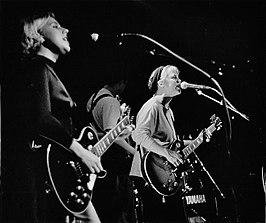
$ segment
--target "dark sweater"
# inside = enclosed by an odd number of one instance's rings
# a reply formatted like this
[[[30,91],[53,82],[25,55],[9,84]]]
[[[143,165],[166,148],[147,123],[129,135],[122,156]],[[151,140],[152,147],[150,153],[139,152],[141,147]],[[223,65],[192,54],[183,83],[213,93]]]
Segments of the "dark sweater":
[[[63,84],[57,76],[54,70],[55,63],[48,59],[42,56],[35,56],[28,61],[25,66],[26,96],[26,100],[24,108],[27,131],[30,138],[33,138],[40,134],[44,135],[54,140],[68,148],[71,145],[73,137],[73,126],[72,119],[73,109],[75,104]]]

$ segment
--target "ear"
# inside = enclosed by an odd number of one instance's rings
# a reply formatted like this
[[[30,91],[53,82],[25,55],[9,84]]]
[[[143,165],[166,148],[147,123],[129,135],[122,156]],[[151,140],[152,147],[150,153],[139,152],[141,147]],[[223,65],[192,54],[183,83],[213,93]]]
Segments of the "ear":
[[[38,37],[40,42],[43,43],[45,40],[44,34],[43,34],[42,30],[38,30]]]
[[[44,36],[38,33],[39,34],[35,35],[34,39],[36,39],[34,40],[41,44],[45,41],[45,40]]]
[[[41,34],[40,39],[40,40],[42,44],[45,40],[45,39]]]
[[[163,80],[160,80],[157,82],[159,87],[164,87],[164,83]]]

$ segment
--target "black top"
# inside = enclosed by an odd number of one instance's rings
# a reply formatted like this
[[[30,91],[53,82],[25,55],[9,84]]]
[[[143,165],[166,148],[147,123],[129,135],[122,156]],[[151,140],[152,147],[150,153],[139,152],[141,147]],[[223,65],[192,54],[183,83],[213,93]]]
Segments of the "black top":
[[[73,126],[72,119],[73,109],[75,104],[63,84],[57,76],[54,70],[54,63],[50,60],[42,56],[35,56],[28,61],[25,67],[26,93],[26,102],[25,104],[27,108],[25,114],[25,118],[28,131],[30,137],[33,138],[39,134],[44,135],[54,140],[68,148],[71,145],[73,137]]]

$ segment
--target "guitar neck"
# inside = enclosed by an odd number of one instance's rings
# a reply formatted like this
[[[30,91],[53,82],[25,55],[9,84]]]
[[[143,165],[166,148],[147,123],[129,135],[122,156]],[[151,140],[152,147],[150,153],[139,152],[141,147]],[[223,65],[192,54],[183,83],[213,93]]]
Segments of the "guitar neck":
[[[99,157],[102,156],[115,140],[120,134],[123,130],[130,122],[129,118],[130,117],[126,116],[111,130],[106,134],[105,133],[104,137],[95,144],[91,151],[97,156]]]
[[[198,137],[194,140],[187,146],[182,150],[183,154],[184,154],[184,158],[187,158],[199,145],[203,142],[204,138],[203,133],[200,133]],[[206,131],[210,132],[211,133],[215,131],[216,129],[215,124],[213,124],[207,128]]]

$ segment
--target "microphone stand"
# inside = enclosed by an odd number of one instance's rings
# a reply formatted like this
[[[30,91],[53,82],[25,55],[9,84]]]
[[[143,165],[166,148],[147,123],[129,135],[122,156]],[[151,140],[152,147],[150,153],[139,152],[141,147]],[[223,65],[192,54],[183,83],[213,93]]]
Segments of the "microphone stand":
[[[225,196],[224,195],[212,177],[209,172],[205,167],[203,163],[195,152],[193,152],[194,155],[196,159],[199,163],[201,168],[201,171],[204,171],[216,189],[219,193],[220,197],[223,199],[225,199]],[[218,204],[216,196],[214,196],[215,206],[216,213],[215,213],[217,218],[219,215]]]
[[[225,196],[224,195],[214,180],[208,171],[205,167],[203,163],[200,159],[196,153],[197,152],[193,152],[193,153],[200,165],[202,170],[206,173],[209,178],[219,193],[222,198],[225,199]]]

